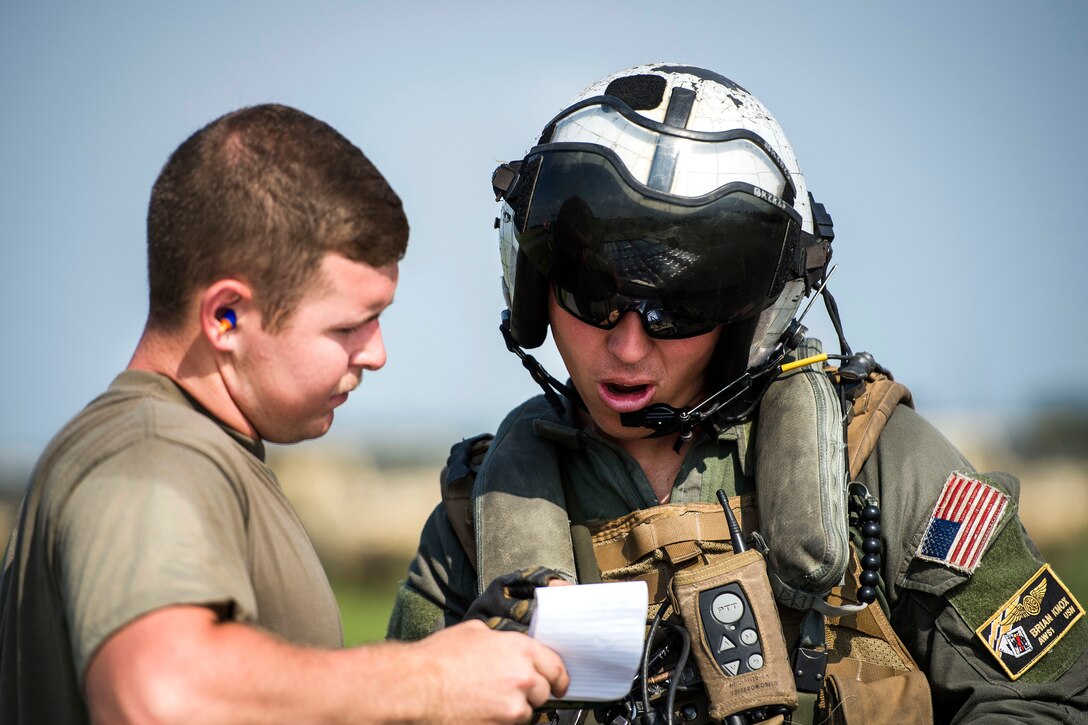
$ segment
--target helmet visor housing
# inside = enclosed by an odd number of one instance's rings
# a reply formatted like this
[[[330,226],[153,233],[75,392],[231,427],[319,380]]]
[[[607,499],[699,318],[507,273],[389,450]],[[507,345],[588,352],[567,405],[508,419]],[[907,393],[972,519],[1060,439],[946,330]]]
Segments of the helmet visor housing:
[[[638,309],[648,332],[657,337],[687,337],[708,331],[711,327],[753,317],[772,304],[787,281],[794,278],[802,249],[799,214],[778,196],[746,182],[731,182],[702,195],[687,197],[659,191],[637,181],[615,152],[596,144],[559,142],[535,147],[522,163],[519,177],[505,197],[514,213],[513,225],[520,254],[551,282],[559,304],[580,319],[600,327],[614,326],[623,310]]]
[[[612,150],[636,181],[657,191],[681,197],[694,197],[704,195],[733,181],[743,181],[768,191],[792,206],[797,194],[796,185],[783,160],[769,142],[751,130],[733,127],[720,130],[699,130],[660,123],[635,111],[618,99],[606,95],[583,100],[566,109],[547,125],[540,143],[582,142],[594,144]]]

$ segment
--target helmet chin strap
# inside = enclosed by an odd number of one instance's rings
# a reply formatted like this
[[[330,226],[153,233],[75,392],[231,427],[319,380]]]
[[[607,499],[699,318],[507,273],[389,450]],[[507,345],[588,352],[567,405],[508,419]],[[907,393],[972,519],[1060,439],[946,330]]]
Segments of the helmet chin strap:
[[[586,406],[575,390],[559,381],[549,374],[533,356],[526,353],[515,341],[510,330],[510,309],[505,309],[502,313],[499,328],[509,351],[517,355],[532,378],[542,389],[546,399],[561,418],[565,413],[566,409],[559,395],[561,395],[575,402],[585,411]]]

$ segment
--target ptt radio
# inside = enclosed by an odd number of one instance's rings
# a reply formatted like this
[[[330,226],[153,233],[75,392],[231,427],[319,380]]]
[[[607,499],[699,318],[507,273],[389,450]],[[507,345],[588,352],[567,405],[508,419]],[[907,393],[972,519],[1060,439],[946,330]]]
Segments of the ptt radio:
[[[735,555],[707,565],[675,572],[670,590],[670,598],[691,638],[691,648],[710,703],[710,714],[716,721],[746,722],[742,714],[757,708],[771,714],[795,710],[799,703],[783,634],[762,553],[746,547],[739,527],[723,492],[719,490],[718,497],[724,510]]]

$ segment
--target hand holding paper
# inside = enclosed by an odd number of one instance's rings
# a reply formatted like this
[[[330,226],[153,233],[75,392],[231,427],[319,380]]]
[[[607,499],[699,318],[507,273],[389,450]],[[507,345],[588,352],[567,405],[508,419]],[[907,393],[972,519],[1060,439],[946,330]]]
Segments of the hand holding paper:
[[[529,628],[529,635],[555,650],[562,658],[570,676],[570,685],[564,701],[612,701],[622,698],[629,692],[640,661],[644,643],[648,594],[645,581],[626,582],[538,588],[536,592],[536,607]]]

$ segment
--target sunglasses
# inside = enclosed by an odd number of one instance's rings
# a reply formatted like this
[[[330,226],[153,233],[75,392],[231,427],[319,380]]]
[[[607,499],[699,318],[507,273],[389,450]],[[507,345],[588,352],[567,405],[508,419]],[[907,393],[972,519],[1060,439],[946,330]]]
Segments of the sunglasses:
[[[557,304],[564,310],[579,320],[596,328],[608,330],[615,328],[627,312],[632,311],[637,313],[648,336],[657,339],[683,339],[710,333],[717,325],[704,319],[694,309],[687,309],[682,305],[665,304],[661,301],[636,298],[617,294],[602,300],[591,300],[553,284],[553,291]]]

